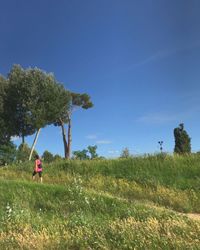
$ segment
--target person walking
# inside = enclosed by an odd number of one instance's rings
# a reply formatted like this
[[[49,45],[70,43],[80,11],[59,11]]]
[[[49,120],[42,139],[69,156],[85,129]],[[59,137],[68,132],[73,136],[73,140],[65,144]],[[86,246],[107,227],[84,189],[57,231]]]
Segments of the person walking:
[[[39,156],[40,155],[36,155],[35,157],[35,161],[34,170],[32,175],[32,179],[35,180],[35,177],[37,173],[38,173],[40,180],[41,184],[43,182],[42,175],[42,162]]]

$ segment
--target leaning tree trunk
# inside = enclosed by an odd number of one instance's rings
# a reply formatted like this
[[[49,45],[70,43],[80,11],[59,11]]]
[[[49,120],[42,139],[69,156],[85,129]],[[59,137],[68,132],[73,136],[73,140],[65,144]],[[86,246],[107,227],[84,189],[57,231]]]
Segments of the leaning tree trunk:
[[[29,157],[29,162],[31,160],[34,149],[38,139],[39,134],[41,130],[41,128],[39,129],[38,130],[36,134],[32,145],[31,150]]]
[[[68,122],[68,142],[67,155],[67,159],[70,159],[71,155],[71,144],[72,140],[71,131],[71,119],[69,119]]]
[[[60,125],[61,123],[62,133],[64,148],[64,152],[65,158],[67,158],[68,146],[68,144],[66,138],[66,133],[64,125],[64,124],[61,120]]]

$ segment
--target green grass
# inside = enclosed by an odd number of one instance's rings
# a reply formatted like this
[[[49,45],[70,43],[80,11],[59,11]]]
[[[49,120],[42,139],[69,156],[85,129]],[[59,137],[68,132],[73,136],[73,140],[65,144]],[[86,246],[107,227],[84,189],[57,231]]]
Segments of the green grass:
[[[200,249],[200,221],[189,219],[184,213],[190,212],[195,213],[200,213],[200,157],[194,155],[182,157],[169,157],[152,156],[127,159],[83,161],[60,161],[48,165],[44,164],[44,183],[32,182],[31,177],[33,163],[28,163],[0,168],[0,249]]]

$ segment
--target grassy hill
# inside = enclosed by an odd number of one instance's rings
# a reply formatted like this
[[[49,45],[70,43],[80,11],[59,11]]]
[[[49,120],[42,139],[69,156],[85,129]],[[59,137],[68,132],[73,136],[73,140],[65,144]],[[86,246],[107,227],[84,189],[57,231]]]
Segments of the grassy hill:
[[[185,157],[153,156],[114,160],[72,161],[62,161],[44,165],[44,183],[32,182],[31,177],[33,164],[14,165],[0,168],[0,249],[163,249],[200,249],[200,221],[188,218],[187,213],[200,213],[200,157],[195,155]]]

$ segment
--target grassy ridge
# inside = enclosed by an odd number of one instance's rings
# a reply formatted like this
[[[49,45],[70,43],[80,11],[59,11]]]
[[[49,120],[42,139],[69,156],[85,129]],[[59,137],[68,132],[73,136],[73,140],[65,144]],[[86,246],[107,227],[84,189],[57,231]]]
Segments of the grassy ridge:
[[[45,172],[51,176],[54,177],[56,173],[54,170],[59,170],[60,175],[60,171],[64,170],[64,173],[68,173],[77,175],[78,174],[86,178],[86,177],[90,178],[98,174],[104,176],[108,176],[113,177],[118,179],[121,178],[125,179],[129,181],[136,181],[137,183],[146,184],[158,185],[159,184],[168,187],[178,188],[183,190],[188,189],[200,190],[199,186],[200,176],[200,156],[196,155],[192,155],[187,157],[183,156],[173,156],[175,157],[167,156],[165,157],[159,156],[139,157],[127,159],[109,160],[77,161],[63,161],[55,163],[49,165],[45,168]],[[26,173],[30,173],[33,166],[29,164],[20,165],[11,167],[9,167],[9,170],[13,169],[14,171],[18,171],[19,177]]]
[[[199,157],[194,155],[189,157],[151,157],[122,160],[78,161],[63,161],[44,166],[44,184],[35,183],[31,181],[32,164],[16,165],[0,168],[0,214],[1,218],[0,225],[0,249],[134,249],[199,249],[200,240],[200,223],[176,212],[200,212],[200,170]]]
[[[80,178],[84,187],[96,190],[97,192],[102,191],[111,193],[113,195],[130,200],[130,201],[135,199],[144,200],[174,209],[181,212],[200,212],[200,157],[196,155],[186,157],[180,156],[173,157],[167,156],[168,157],[152,156],[143,158],[141,157],[130,159],[86,161],[62,161],[45,166],[44,175],[45,183],[67,185],[71,183],[74,178]],[[0,171],[0,177],[8,179],[17,179],[31,180],[32,164],[27,164],[16,166],[12,166]]]

